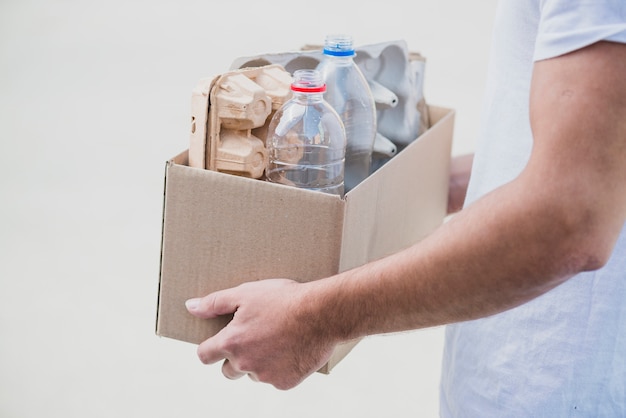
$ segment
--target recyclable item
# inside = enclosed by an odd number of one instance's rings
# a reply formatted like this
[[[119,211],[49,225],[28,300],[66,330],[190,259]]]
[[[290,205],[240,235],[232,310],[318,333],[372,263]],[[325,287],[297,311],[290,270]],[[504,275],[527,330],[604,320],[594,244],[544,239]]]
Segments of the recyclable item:
[[[158,299],[156,310],[156,335],[198,344],[220,331],[230,320],[229,316],[204,320],[190,315],[185,307],[185,300],[251,281],[275,277],[284,277],[303,282],[324,278],[399,251],[421,240],[441,224],[446,216],[451,149],[455,114],[453,110],[432,105],[427,108],[431,123],[419,137],[342,198],[324,193],[314,193],[294,187],[284,187],[271,183],[209,170],[190,167],[190,153],[185,150],[165,163],[165,175]],[[359,341],[355,340],[340,345],[319,372],[330,373]],[[373,362],[385,362],[382,356],[366,360]]]
[[[191,127],[189,157],[191,166],[253,178],[262,178],[268,159],[265,144],[264,127],[275,111],[291,97],[291,75],[277,64],[231,71],[215,77],[202,79],[192,93]]]
[[[368,82],[354,60],[355,54],[352,38],[347,35],[328,35],[325,40],[322,59],[317,67],[326,85],[327,91],[324,97],[330,103],[340,116],[345,128],[347,140],[347,146],[345,160],[345,185],[346,191],[350,191],[370,175],[372,156],[377,130],[377,119],[375,103]]]
[[[413,141],[429,127],[428,112],[424,96],[424,76],[426,61],[422,55],[416,52],[410,52],[405,42],[400,41],[368,45],[358,49],[354,59],[368,81],[375,99],[377,115],[377,132],[392,141],[400,150]]]
[[[344,161],[346,149],[346,136],[343,124],[338,114],[324,99],[323,95],[326,89],[319,72],[315,70],[297,70],[294,74],[294,80],[291,86],[294,95],[273,115],[267,131],[266,146],[268,153],[268,165],[266,171],[266,179],[271,182],[284,184],[310,190],[344,196]]]

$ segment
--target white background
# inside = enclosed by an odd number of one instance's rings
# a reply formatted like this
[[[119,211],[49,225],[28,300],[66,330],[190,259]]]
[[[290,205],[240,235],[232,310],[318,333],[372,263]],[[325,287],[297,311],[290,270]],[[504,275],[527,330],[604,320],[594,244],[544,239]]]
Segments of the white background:
[[[191,91],[199,78],[226,72],[236,57],[298,49],[302,44],[321,43],[326,33],[351,33],[357,46],[401,39],[427,58],[425,94],[429,103],[457,109],[454,154],[472,151],[475,142],[496,0],[473,2],[457,0],[344,2],[335,0],[301,3],[290,1],[152,1],[4,0],[0,1],[0,357],[0,417],[246,417],[436,417],[443,328],[366,338],[328,375],[315,374],[297,388],[286,392],[244,379],[229,382],[221,374],[219,365],[205,366],[198,361],[194,345],[155,336],[154,329],[158,279],[164,162],[187,147]]]

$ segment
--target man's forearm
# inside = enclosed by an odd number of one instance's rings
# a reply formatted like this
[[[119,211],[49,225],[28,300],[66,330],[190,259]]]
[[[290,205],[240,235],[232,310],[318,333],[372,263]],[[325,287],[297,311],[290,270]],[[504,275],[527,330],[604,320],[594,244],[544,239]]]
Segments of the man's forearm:
[[[567,228],[554,221],[553,213],[525,212],[526,205],[519,204],[516,184],[510,184],[461,212],[422,242],[397,254],[324,280],[310,283],[310,298],[320,300],[325,309],[316,313],[340,341],[371,334],[392,332],[439,325],[487,316],[519,305],[554,287],[575,273],[588,267],[589,256],[575,248],[579,238],[567,236]]]

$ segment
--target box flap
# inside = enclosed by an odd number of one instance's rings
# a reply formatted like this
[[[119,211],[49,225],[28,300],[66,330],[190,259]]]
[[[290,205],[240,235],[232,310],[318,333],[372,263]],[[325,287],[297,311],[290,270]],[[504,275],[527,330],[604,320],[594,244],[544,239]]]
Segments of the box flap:
[[[435,229],[445,219],[447,208],[449,173],[454,111],[442,108],[429,107],[433,125],[430,129],[399,153],[393,160],[393,164],[386,164],[347,194],[340,271],[344,271],[396,252],[417,242]]]
[[[287,277],[302,281],[309,281],[332,275],[338,272],[341,235],[345,202],[338,197],[177,164],[171,160],[166,167],[166,194],[164,208],[162,257],[157,324],[157,334],[193,343],[199,343],[220,330],[229,319],[202,320],[191,316],[184,307],[185,300],[248,281],[274,277]],[[182,154],[175,158],[185,162],[186,156]]]

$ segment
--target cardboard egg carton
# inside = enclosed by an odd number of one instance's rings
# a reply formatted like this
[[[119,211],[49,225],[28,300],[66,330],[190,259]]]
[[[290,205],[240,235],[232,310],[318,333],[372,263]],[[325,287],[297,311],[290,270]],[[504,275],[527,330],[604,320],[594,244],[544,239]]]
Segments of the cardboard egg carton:
[[[292,80],[291,76],[281,65],[272,64],[264,66],[236,69],[217,76],[200,80],[192,93],[191,128],[189,154],[189,163],[191,167],[201,168],[253,178],[263,178],[268,156],[265,146],[265,135],[269,121],[274,112],[291,97],[290,85]]]

